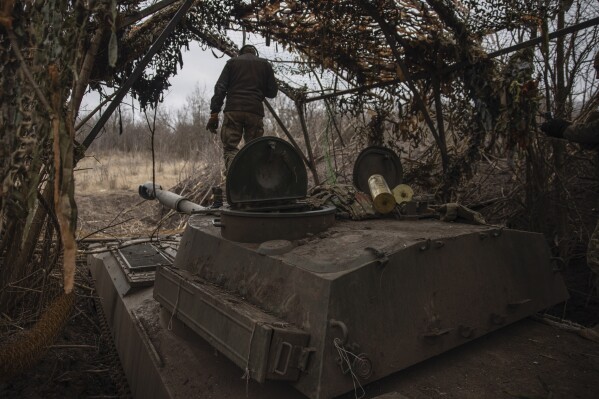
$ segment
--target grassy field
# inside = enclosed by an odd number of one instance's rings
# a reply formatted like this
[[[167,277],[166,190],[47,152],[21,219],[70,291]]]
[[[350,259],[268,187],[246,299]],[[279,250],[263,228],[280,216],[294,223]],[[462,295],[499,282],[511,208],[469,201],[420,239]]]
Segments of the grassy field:
[[[161,209],[157,201],[146,201],[138,196],[138,186],[152,179],[152,171],[153,167],[151,153],[114,152],[108,153],[94,153],[80,161],[75,172],[76,187],[75,194],[78,210],[78,218],[77,237],[128,237],[147,236],[157,228],[162,217],[169,211]],[[212,178],[218,175],[220,168],[220,157],[216,152],[190,160],[161,157],[154,162],[155,181],[168,191],[180,183],[192,181],[208,174]]]
[[[75,172],[77,194],[90,194],[109,193],[115,191],[129,191],[136,192],[139,185],[152,180],[152,158],[150,153],[134,153],[112,152],[111,153],[90,155],[80,161]],[[206,167],[219,167],[208,162],[199,160],[165,159],[157,159],[154,164],[155,181],[167,189],[192,176],[196,175]]]

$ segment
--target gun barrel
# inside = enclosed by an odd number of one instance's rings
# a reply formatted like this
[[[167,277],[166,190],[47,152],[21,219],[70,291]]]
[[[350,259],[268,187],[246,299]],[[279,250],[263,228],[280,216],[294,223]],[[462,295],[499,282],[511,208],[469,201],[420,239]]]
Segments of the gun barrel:
[[[170,209],[176,210],[178,212],[189,214],[205,211],[207,208],[195,203],[180,195],[163,189],[159,184],[154,184],[151,182],[147,182],[139,186],[138,192],[141,197],[147,200],[152,200],[156,199],[163,205]]]

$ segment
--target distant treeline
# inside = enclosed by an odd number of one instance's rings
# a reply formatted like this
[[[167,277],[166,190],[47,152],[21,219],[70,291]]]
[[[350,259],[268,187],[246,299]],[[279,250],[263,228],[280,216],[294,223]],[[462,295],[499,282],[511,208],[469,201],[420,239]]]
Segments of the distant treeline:
[[[182,108],[174,110],[158,105],[157,109],[145,112],[124,103],[111,117],[90,147],[91,151],[101,151],[145,152],[152,150],[152,134],[154,151],[159,156],[173,156],[186,159],[220,145],[219,137],[210,133],[205,127],[210,112],[209,103],[212,93],[197,86],[187,98],[187,103]],[[296,108],[293,102],[280,93],[271,103],[288,131],[300,145],[304,146],[304,139]],[[328,122],[328,118],[324,109],[317,104],[311,104],[306,107],[308,130],[315,139],[319,139]],[[265,108],[265,134],[283,137],[286,135],[271,114]],[[82,141],[99,117],[94,115],[78,133],[78,139]],[[351,140],[352,129],[346,129],[345,135]],[[322,152],[317,144],[314,149],[316,157]],[[219,119],[222,126],[223,117],[222,112]]]

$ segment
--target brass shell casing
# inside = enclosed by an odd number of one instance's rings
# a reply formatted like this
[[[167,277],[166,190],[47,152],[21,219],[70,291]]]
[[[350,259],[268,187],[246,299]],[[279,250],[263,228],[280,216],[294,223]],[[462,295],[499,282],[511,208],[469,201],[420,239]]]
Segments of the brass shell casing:
[[[391,212],[394,208],[396,204],[396,201],[383,176],[379,174],[371,175],[368,180],[369,189],[373,200],[373,206],[378,213],[385,214]]]
[[[397,203],[400,204],[403,202],[408,202],[412,200],[414,192],[413,191],[411,187],[405,184],[398,184],[392,191],[393,194]]]

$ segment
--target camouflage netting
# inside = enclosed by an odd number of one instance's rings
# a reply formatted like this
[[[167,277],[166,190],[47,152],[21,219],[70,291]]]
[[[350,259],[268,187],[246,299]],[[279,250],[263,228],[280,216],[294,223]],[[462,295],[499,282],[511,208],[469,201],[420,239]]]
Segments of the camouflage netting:
[[[153,75],[144,75],[132,89],[143,106],[154,104],[168,87],[168,80],[182,65],[181,51],[195,41],[231,55],[241,43],[240,38],[252,34],[253,41],[262,55],[273,61],[283,91],[301,106],[323,95],[332,95],[325,102],[330,113],[362,117],[363,121],[357,128],[356,140],[367,141],[369,118],[377,118],[385,131],[384,144],[403,152],[422,151],[422,145],[433,147],[427,154],[427,163],[438,163],[442,173],[435,183],[447,197],[470,171],[469,166],[485,142],[496,143],[501,136],[510,145],[521,140],[522,128],[512,131],[509,127],[522,122],[509,122],[513,111],[507,91],[521,91],[516,85],[525,86],[523,98],[537,101],[532,68],[514,75],[505,67],[488,57],[484,37],[513,28],[530,37],[541,28],[542,20],[539,16],[553,17],[559,8],[560,1],[546,1],[540,10],[538,2],[518,2],[502,0],[460,2],[443,0],[405,1],[211,1],[197,2],[161,52],[153,59]],[[135,60],[163,27],[180,3],[176,2],[137,26],[124,28],[120,33],[119,71],[115,72],[115,82],[123,81],[135,65]],[[354,91],[345,95],[334,95],[343,90]],[[526,124],[526,128],[535,127],[533,120]],[[362,116],[366,109],[371,117]]]
[[[548,41],[547,33],[599,16],[599,6],[593,2],[548,0],[542,1],[485,0],[270,1],[197,1],[160,53],[152,61],[152,74],[146,75],[132,90],[144,107],[153,104],[168,86],[168,80],[181,66],[181,51],[194,42],[231,56],[245,42],[255,44],[262,56],[272,61],[282,90],[301,110],[317,99],[331,121],[319,139],[341,147],[318,155],[328,163],[326,170],[327,183],[335,183],[335,177],[348,173],[331,160],[332,153],[351,155],[369,142],[377,142],[396,150],[405,162],[405,181],[446,201],[459,201],[478,206],[499,198],[511,204],[488,209],[492,220],[511,223],[515,226],[549,232],[554,229],[558,214],[564,210],[562,192],[573,192],[564,184],[572,182],[564,175],[562,155],[550,158],[564,146],[551,143],[537,133],[537,125],[546,111],[563,116],[586,115],[591,104],[597,104],[597,90],[588,81],[591,60],[596,47],[597,27],[581,31],[568,37],[568,51],[563,40]],[[155,37],[182,2],[167,2],[167,6],[144,21],[118,29],[119,52],[114,82],[122,82],[140,57],[150,38]],[[471,187],[481,161],[494,164],[488,173],[502,169],[508,177],[493,176],[500,184],[485,184],[489,179],[482,180],[484,189]],[[489,56],[493,51],[537,37],[543,38],[539,47],[528,47],[493,58]],[[574,212],[569,223],[584,220],[590,209]],[[342,122],[353,134],[343,142]],[[589,166],[573,162],[567,173]],[[123,13],[123,20],[135,15],[132,8]],[[102,54],[96,69],[107,71],[102,65]]]
[[[31,365],[46,349],[68,318],[72,307],[76,254],[77,250],[74,234],[77,215],[74,193],[73,169],[75,164],[74,141],[74,119],[78,78],[86,75],[83,69],[76,74],[74,69],[82,64],[89,26],[89,15],[92,11],[102,18],[109,9],[110,2],[99,2],[93,10],[87,10],[82,3],[56,0],[40,2],[3,2],[0,12],[0,154],[0,304],[0,330],[4,335],[16,326],[35,326],[20,339],[2,347],[2,377]],[[58,295],[58,302],[51,302]]]
[[[74,293],[66,294],[62,293],[55,298],[45,310],[40,318],[32,328],[12,337],[9,342],[0,345],[0,381],[8,381],[13,377],[26,370],[43,356],[47,347],[51,345],[57,336],[67,323],[71,310],[74,305],[75,297]]]

